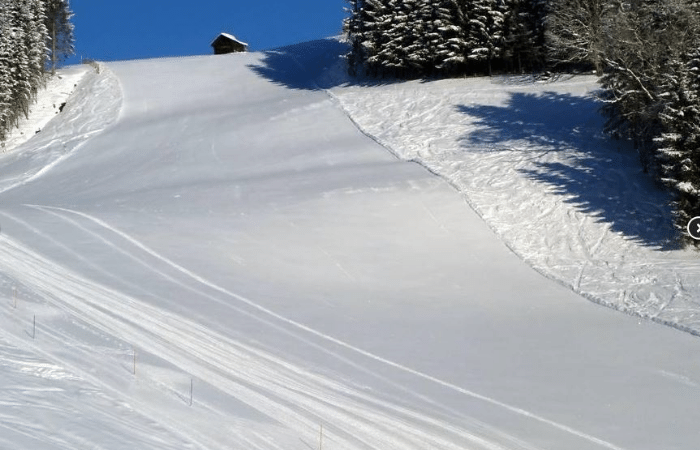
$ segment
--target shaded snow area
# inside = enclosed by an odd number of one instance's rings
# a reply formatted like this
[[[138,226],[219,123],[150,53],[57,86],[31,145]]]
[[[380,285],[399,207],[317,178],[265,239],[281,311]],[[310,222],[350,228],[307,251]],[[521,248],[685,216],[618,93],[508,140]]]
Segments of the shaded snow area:
[[[464,197],[509,248],[544,275],[558,281],[595,302],[700,334],[700,259],[697,252],[675,250],[668,194],[656,185],[642,171],[634,150],[624,143],[603,136],[604,118],[597,112],[601,105],[596,99],[597,82],[594,76],[567,76],[554,81],[541,81],[525,75],[488,78],[397,83],[386,86],[337,88],[333,91],[361,128],[404,160],[415,161],[449,181]]]
[[[691,308],[679,309],[693,297],[693,253],[668,249],[661,194],[636,173],[634,158],[601,136],[594,102],[586,96],[596,87],[593,78],[566,79],[544,84],[516,78],[341,86],[338,62],[345,45],[328,39],[265,52],[110,63],[84,75],[64,108],[35,136],[0,157],[0,449],[36,449],[457,450],[694,450],[700,440],[700,374],[698,337],[591,303],[577,292],[622,305],[665,321],[676,310],[679,324],[691,326]]]

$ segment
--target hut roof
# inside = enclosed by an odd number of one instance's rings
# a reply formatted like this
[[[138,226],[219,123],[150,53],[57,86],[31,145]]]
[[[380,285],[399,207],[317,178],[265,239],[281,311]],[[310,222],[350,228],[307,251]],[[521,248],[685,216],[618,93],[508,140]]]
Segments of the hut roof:
[[[232,34],[226,33],[220,33],[211,43],[212,47],[219,39],[223,38],[236,42],[243,45],[247,47],[249,45],[248,44],[238,39],[234,36]]]

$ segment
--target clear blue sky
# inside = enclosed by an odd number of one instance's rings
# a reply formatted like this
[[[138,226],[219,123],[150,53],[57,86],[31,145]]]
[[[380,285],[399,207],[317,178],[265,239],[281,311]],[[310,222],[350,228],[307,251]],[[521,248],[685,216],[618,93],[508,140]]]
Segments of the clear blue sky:
[[[75,16],[76,56],[70,59],[69,63],[79,62],[81,57],[106,61],[173,56],[208,54],[212,52],[209,43],[221,32],[228,32],[250,44],[250,50],[262,50],[335,35],[340,33],[347,3],[343,0],[304,0],[300,1],[264,0],[202,0],[198,1],[172,0],[71,0],[70,4]]]

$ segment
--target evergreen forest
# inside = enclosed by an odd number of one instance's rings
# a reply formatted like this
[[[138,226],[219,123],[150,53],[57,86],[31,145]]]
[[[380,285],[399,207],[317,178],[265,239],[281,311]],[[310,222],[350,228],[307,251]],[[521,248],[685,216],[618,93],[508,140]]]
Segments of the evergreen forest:
[[[29,109],[39,89],[44,85],[48,73],[55,73],[56,65],[74,52],[72,14],[68,0],[0,0],[0,142],[4,141],[9,131],[16,126],[20,118],[29,114]]]

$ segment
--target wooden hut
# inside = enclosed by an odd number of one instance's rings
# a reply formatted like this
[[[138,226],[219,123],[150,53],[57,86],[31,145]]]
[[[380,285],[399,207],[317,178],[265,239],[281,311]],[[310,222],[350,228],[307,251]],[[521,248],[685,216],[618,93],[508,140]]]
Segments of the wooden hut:
[[[211,45],[213,48],[215,54],[224,54],[238,52],[245,52],[247,48],[248,44],[239,40],[234,36],[230,34],[226,33],[221,33],[217,38],[212,41]]]

